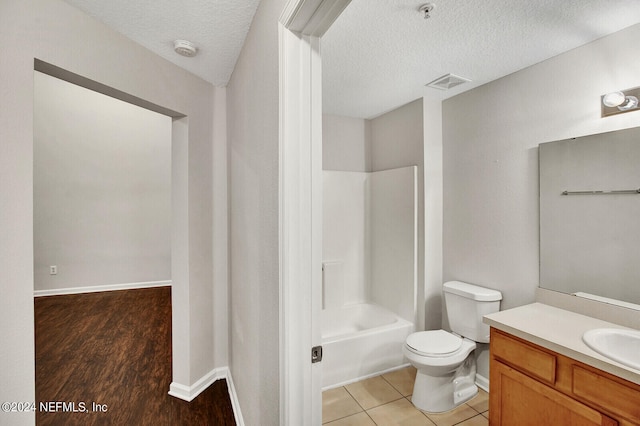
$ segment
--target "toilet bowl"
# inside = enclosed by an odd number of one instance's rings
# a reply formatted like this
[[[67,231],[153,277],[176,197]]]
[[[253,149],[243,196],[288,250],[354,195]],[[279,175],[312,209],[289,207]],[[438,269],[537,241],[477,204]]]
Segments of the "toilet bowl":
[[[450,410],[474,397],[478,391],[475,381],[476,369],[475,354],[476,342],[488,343],[489,335],[489,327],[482,323],[482,316],[499,310],[501,295],[498,291],[455,281],[443,284],[448,318],[453,332],[442,330],[433,330],[416,332],[408,336],[403,347],[403,353],[408,360],[417,370],[412,399],[413,405],[425,412],[438,413]]]
[[[470,355],[477,347],[474,341],[457,336],[444,330],[432,330],[415,333],[409,336],[403,347],[403,354],[417,370],[412,399],[413,405],[426,412],[435,413],[447,411],[452,409],[476,395],[478,391],[475,383],[475,367],[463,372],[461,368]]]

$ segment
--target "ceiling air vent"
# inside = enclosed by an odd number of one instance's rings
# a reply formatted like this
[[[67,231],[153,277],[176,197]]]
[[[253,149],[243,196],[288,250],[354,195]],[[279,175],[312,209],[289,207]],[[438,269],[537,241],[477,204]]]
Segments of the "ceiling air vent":
[[[447,74],[443,76],[438,78],[427,84],[425,86],[441,90],[447,90],[467,82],[470,82],[471,80],[452,74]]]

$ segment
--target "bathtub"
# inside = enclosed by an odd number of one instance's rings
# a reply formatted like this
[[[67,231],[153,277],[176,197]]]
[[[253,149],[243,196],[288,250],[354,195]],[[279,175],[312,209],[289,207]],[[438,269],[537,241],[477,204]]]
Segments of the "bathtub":
[[[324,390],[340,386],[407,365],[402,352],[402,347],[408,335],[414,331],[414,324],[375,304],[355,304],[336,309],[323,310],[321,314],[323,355],[322,366],[322,386]]]

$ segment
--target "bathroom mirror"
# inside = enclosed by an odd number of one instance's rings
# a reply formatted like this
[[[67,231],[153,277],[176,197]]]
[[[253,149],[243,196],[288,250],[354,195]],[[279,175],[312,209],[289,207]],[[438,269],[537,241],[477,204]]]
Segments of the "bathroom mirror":
[[[640,305],[640,127],[541,144],[539,146],[540,212],[540,287],[612,303]]]

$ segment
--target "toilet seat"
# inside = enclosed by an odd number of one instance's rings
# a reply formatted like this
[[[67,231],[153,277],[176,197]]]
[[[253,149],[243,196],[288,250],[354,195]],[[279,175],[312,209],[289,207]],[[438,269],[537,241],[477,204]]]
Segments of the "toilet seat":
[[[431,330],[414,333],[407,337],[406,342],[407,347],[413,352],[420,355],[430,357],[446,357],[451,355],[460,350],[463,342],[462,338],[444,330]]]

